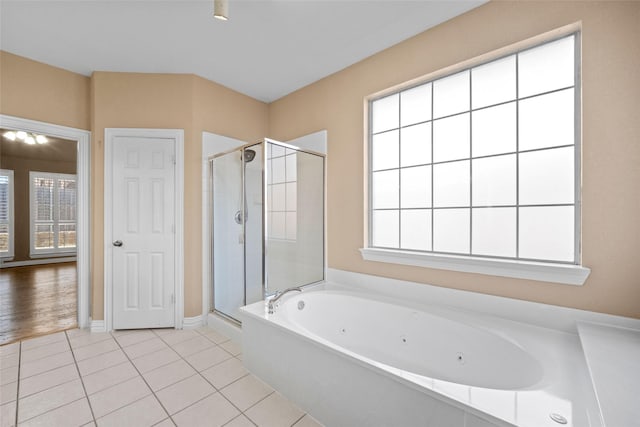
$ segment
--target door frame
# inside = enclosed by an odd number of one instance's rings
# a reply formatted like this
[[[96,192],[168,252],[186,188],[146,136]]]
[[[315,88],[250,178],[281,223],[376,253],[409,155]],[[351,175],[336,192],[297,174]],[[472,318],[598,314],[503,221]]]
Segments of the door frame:
[[[76,256],[77,280],[77,322],[79,328],[86,328],[90,326],[90,253],[91,247],[90,234],[91,230],[90,217],[90,168],[91,132],[84,130],[18,117],[0,114],[0,128],[22,130],[52,136],[77,142],[76,172],[77,178],[77,206],[76,239],[77,252]]]
[[[112,214],[111,210],[113,189],[112,181],[113,147],[113,142],[116,137],[161,138],[174,140],[175,171],[174,180],[175,226],[174,281],[175,290],[174,319],[174,329],[182,329],[184,317],[184,166],[184,129],[112,128],[105,128],[104,185],[104,318],[106,331],[111,331],[113,327],[113,288],[112,267],[113,247],[111,243],[112,239]]]

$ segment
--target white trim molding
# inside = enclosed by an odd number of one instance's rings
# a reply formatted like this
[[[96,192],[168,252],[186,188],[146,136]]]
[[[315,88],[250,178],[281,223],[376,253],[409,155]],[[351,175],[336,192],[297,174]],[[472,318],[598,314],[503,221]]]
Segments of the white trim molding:
[[[182,329],[184,320],[184,129],[111,128],[105,128],[104,147],[105,151],[104,162],[104,314],[105,330],[110,332],[113,328],[112,279],[111,275],[113,247],[110,240],[112,232],[112,216],[110,199],[112,192],[112,170],[111,165],[113,157],[113,140],[117,137],[147,137],[171,139],[175,141],[174,155],[175,159],[175,244],[174,267],[175,298],[174,329]]]
[[[93,334],[94,333],[106,332],[105,324],[104,320],[91,320],[90,326],[90,330]]]
[[[77,262],[77,256],[73,256],[71,257],[66,257],[44,258],[40,258],[22,261],[0,262],[0,269],[5,268],[24,266],[37,265],[52,264],[56,263]]]
[[[566,284],[579,286],[583,285],[590,273],[590,269],[582,266],[561,264],[542,263],[514,260],[502,260],[473,257],[417,253],[397,250],[370,248],[360,248],[363,260],[378,262],[407,265],[464,272],[540,281]]]
[[[89,212],[90,200],[90,149],[91,133],[85,130],[63,126],[16,117],[4,115],[0,115],[0,127],[4,129],[21,130],[69,140],[77,142],[77,215],[76,235],[77,253],[77,276],[78,280],[77,291],[77,321],[80,328],[89,327],[90,323],[90,275],[90,216]]]
[[[195,329],[200,327],[206,325],[206,320],[204,316],[200,315],[200,316],[189,317],[185,317],[183,320],[183,326],[182,324],[183,329]]]

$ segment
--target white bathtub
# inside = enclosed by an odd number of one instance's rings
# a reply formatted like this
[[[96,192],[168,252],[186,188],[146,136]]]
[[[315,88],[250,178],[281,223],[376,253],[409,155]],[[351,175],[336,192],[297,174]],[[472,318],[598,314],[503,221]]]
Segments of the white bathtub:
[[[561,425],[551,419],[551,414],[558,414],[565,418],[568,426],[601,426],[596,404],[578,338],[573,335],[468,312],[428,306],[406,301],[401,304],[382,297],[340,291],[322,290],[286,295],[275,314],[268,315],[262,302],[243,308],[243,359],[249,369],[327,426],[470,426],[511,425],[539,427]]]

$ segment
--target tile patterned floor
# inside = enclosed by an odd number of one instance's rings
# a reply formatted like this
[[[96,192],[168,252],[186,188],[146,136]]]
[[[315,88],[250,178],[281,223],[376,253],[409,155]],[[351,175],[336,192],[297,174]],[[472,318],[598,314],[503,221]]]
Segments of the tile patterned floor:
[[[240,347],[213,329],[204,327],[196,330],[178,330],[164,329],[94,333],[76,329],[5,345],[0,347],[0,427],[19,426],[190,426],[215,426],[316,427],[321,426],[315,420],[243,368]]]

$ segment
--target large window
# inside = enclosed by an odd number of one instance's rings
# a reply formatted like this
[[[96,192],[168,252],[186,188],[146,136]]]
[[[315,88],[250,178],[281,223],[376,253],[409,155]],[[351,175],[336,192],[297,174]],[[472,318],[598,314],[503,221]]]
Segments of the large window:
[[[14,190],[14,185],[13,170],[8,170],[0,169],[0,258],[13,258],[14,254],[14,198],[13,194]]]
[[[573,34],[530,48],[370,101],[369,142],[370,151],[369,170],[369,247],[420,253],[552,263],[579,264],[580,196],[579,167],[579,67],[577,34]]]
[[[31,224],[31,255],[64,253],[75,252],[76,248],[76,214],[77,198],[76,175],[36,172],[31,171],[30,176]]]

